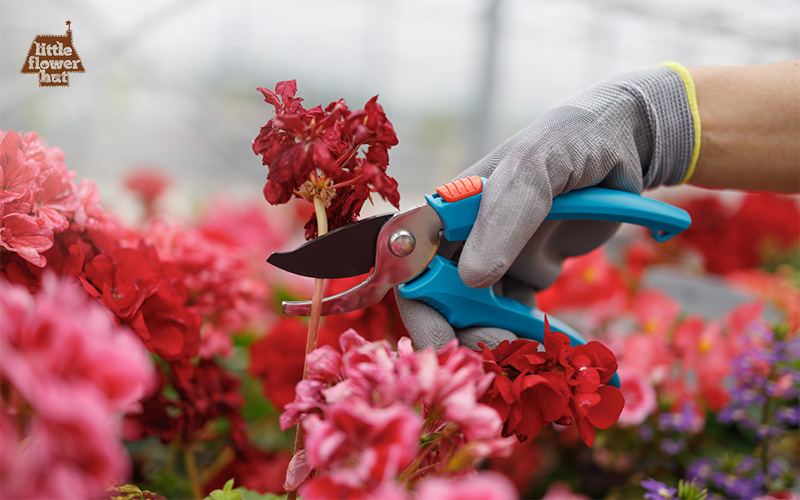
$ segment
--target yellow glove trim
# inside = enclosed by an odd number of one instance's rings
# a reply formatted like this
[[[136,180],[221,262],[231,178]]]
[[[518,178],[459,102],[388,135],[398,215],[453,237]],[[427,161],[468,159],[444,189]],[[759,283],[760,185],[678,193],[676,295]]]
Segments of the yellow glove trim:
[[[695,85],[690,73],[684,66],[676,62],[669,61],[661,63],[662,66],[668,67],[677,72],[682,79],[686,90],[690,109],[692,115],[694,128],[694,146],[691,163],[684,178],[681,182],[685,183],[689,181],[695,170],[699,155],[701,143],[701,126],[697,102]]]

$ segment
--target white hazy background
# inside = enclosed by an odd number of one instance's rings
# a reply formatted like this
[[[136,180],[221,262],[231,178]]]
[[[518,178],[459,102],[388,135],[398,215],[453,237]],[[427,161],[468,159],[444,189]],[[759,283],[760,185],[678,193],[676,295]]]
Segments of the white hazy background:
[[[400,181],[403,209],[422,202],[422,195],[453,176],[542,114],[549,106],[595,82],[626,71],[651,67],[671,59],[687,66],[765,63],[799,57],[800,51],[800,3],[796,0],[459,0],[133,1],[1,1],[0,6],[0,129],[38,132],[46,142],[65,150],[67,167],[98,182],[105,206],[119,213],[136,206],[123,188],[123,176],[140,165],[158,166],[173,180],[169,196],[175,210],[192,210],[215,192],[228,191],[238,196],[260,196],[266,172],[250,143],[273,112],[255,88],[294,78],[306,108],[343,98],[355,110],[376,94],[395,126],[400,144],[391,150],[389,173]],[[68,88],[39,88],[36,75],[19,74],[29,47],[36,34],[64,34],[66,19],[72,22],[73,42],[87,72],[71,74]]]

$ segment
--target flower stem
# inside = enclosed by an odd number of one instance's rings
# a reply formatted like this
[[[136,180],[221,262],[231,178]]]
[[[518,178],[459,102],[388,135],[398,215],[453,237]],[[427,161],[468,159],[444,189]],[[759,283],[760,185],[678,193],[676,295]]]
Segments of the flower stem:
[[[304,361],[303,379],[306,380],[307,366],[307,355],[317,347],[319,327],[321,316],[322,301],[324,293],[324,279],[316,279],[312,299],[308,329],[306,349],[306,354]],[[315,196],[313,200],[316,214],[318,230],[318,236],[322,236],[328,232],[327,216],[325,206],[325,202],[320,198]],[[294,455],[303,448],[302,436],[302,432],[299,425],[295,429],[295,440],[292,455]],[[298,492],[295,490],[287,493],[287,500],[295,500]]]
[[[198,473],[194,456],[190,449],[186,448],[183,453],[184,464],[191,486],[193,498],[203,498],[202,489],[199,479]]]

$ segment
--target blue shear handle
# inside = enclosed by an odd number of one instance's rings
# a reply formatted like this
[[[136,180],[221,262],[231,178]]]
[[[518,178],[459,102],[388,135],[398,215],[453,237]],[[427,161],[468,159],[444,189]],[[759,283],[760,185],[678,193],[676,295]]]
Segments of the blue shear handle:
[[[671,205],[632,193],[597,187],[591,187],[565,193],[554,198],[551,210],[545,220],[587,220],[608,221],[637,224],[648,228],[656,241],[663,242],[689,227],[691,219],[687,212]],[[449,204],[436,194],[426,196],[427,201],[436,211],[444,223],[444,237],[451,241],[465,241],[470,233],[480,206],[481,193]]]
[[[591,187],[565,193],[554,198],[551,210],[545,220],[588,220],[611,221],[641,225],[650,229],[651,236],[658,242],[665,241],[689,227],[691,219],[687,212],[674,206],[633,193],[596,187]]]
[[[454,263],[440,256],[435,256],[425,272],[410,281],[399,286],[399,292],[404,298],[420,300],[431,306],[444,316],[450,324],[457,328],[476,326],[494,327],[511,331],[521,337],[543,342],[544,338],[544,313],[508,298],[496,295],[491,288],[471,288],[464,284]],[[568,336],[572,346],[586,344],[586,340],[577,332],[566,324],[553,317],[547,317],[551,330],[560,331]],[[608,383],[616,387],[621,386],[616,372]]]

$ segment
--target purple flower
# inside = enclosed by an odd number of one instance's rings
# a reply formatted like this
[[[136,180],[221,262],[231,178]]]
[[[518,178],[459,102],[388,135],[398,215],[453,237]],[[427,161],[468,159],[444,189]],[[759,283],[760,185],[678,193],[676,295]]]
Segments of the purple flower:
[[[660,449],[665,453],[672,456],[676,455],[682,451],[685,447],[685,442],[683,439],[675,440],[665,438],[660,441]]]
[[[663,431],[677,431],[684,434],[686,433],[693,434],[699,432],[704,424],[698,416],[693,403],[688,401],[683,404],[678,412],[672,412],[664,413],[659,416],[659,428]]]
[[[690,481],[695,479],[704,484],[707,482],[714,469],[714,462],[708,458],[702,458],[695,460],[688,468],[687,473],[687,477]]]
[[[763,482],[763,478],[753,477],[737,477],[729,476],[724,488],[727,495],[734,498],[755,498],[764,493]]]
[[[767,472],[769,476],[774,478],[779,477],[784,474],[786,468],[784,464],[777,460],[773,460],[773,461],[769,463],[767,468]]]
[[[650,478],[641,482],[640,485],[647,490],[643,497],[647,500],[667,500],[674,499],[678,489],[669,487],[664,483],[651,478]]]
[[[652,427],[648,424],[644,424],[639,427],[637,431],[639,436],[643,441],[648,442],[652,440],[654,436],[654,432]]]
[[[800,406],[792,406],[790,407],[784,407],[777,410],[775,414],[775,418],[776,422],[787,424],[791,426],[796,426],[800,425]]]

